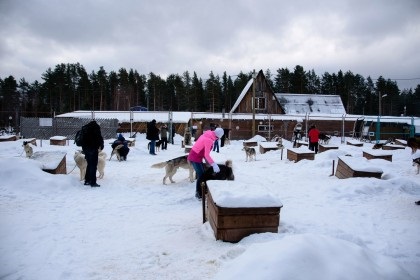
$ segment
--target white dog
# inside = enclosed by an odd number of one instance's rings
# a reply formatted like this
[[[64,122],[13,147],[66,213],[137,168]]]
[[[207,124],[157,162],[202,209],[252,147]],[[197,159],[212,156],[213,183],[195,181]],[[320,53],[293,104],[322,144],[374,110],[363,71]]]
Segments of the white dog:
[[[30,143],[26,141],[24,141],[23,144],[24,150],[26,154],[27,159],[28,158],[32,157],[33,153],[33,149]]]
[[[87,164],[87,162],[83,153],[80,150],[75,152],[74,157],[75,162],[80,171],[80,180],[84,180],[86,172]],[[101,179],[104,177],[104,173],[106,158],[107,156],[105,152],[101,151],[100,151],[98,155],[98,162],[97,169],[99,173],[99,177],[97,177]]]

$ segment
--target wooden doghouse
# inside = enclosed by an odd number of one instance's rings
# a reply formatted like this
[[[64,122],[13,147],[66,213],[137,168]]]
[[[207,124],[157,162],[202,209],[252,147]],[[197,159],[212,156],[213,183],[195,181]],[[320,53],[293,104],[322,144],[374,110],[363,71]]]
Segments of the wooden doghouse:
[[[65,146],[67,141],[67,138],[63,136],[54,136],[50,138],[50,145],[52,145]]]
[[[405,149],[405,146],[401,145],[396,145],[388,144],[386,145],[385,145],[381,148],[384,150],[392,150]]]
[[[380,179],[383,173],[382,169],[376,167],[372,164],[369,164],[369,162],[366,158],[360,157],[356,158],[344,156],[339,158],[337,168],[335,174],[335,176],[341,179],[349,178],[354,177],[372,177]]]
[[[15,135],[3,135],[1,136],[0,137],[0,142],[15,141],[17,140],[17,136]]]
[[[278,199],[267,193],[262,192],[260,187],[253,186],[239,185],[234,181],[207,181],[208,190],[207,195],[207,212],[208,220],[214,232],[216,240],[220,240],[230,242],[237,242],[248,235],[256,233],[270,232],[277,233],[280,221],[280,210],[283,205]]]
[[[66,154],[65,152],[55,151],[39,151],[34,153],[31,159],[38,161],[42,164],[42,170],[49,173],[54,174],[67,174],[66,165]]]
[[[288,148],[287,151],[287,159],[292,161],[297,162],[304,159],[310,160],[314,160],[315,155],[314,151],[309,150],[305,148]]]
[[[363,151],[363,157],[364,157],[369,160],[372,159],[382,159],[393,162],[392,161],[392,154],[387,153],[379,150],[371,150],[367,151]]]
[[[363,146],[363,142],[358,141],[354,140],[349,140],[345,143],[348,145],[354,146],[361,147]]]
[[[259,146],[259,150],[261,154],[263,154],[269,151],[276,150],[280,149],[279,148],[279,147],[277,142],[260,142]]]
[[[319,153],[324,152],[328,150],[336,149],[340,148],[338,146],[328,145],[319,144],[319,148],[318,151]]]
[[[246,147],[253,147],[258,146],[257,141],[250,140],[247,140],[243,141],[243,146]]]

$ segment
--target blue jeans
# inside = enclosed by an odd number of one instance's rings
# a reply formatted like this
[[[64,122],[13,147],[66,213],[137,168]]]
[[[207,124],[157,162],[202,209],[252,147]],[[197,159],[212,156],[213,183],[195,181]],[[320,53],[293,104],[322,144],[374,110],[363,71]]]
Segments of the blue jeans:
[[[213,151],[217,151],[215,152],[219,153],[219,140],[216,140],[213,145]]]
[[[202,194],[202,189],[199,182],[200,181],[199,179],[204,173],[204,167],[203,163],[195,162],[191,162],[192,165],[196,173],[197,180],[196,187],[196,194],[198,194],[201,198]]]
[[[85,182],[90,183],[88,184],[92,185],[96,184],[96,176],[98,160],[98,149],[96,148],[87,148],[85,149],[84,150],[85,158],[87,162],[87,165],[85,177]]]
[[[155,154],[155,148],[156,140],[151,140],[150,143],[150,149],[149,153],[151,154]]]

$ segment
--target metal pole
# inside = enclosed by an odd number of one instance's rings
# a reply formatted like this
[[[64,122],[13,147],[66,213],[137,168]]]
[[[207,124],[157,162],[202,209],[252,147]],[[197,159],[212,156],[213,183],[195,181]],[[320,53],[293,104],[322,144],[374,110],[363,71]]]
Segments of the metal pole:
[[[253,78],[253,82],[252,99],[252,137],[256,136],[255,135],[255,96],[256,84],[255,86],[256,80],[256,75],[255,70],[254,68],[252,76]]]

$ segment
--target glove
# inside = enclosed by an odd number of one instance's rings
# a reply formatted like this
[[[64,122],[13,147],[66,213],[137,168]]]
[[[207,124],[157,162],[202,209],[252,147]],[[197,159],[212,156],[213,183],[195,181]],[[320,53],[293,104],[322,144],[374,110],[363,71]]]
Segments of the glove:
[[[211,166],[212,166],[214,173],[219,173],[220,171],[220,169],[218,165],[216,165],[218,164],[214,162]]]

